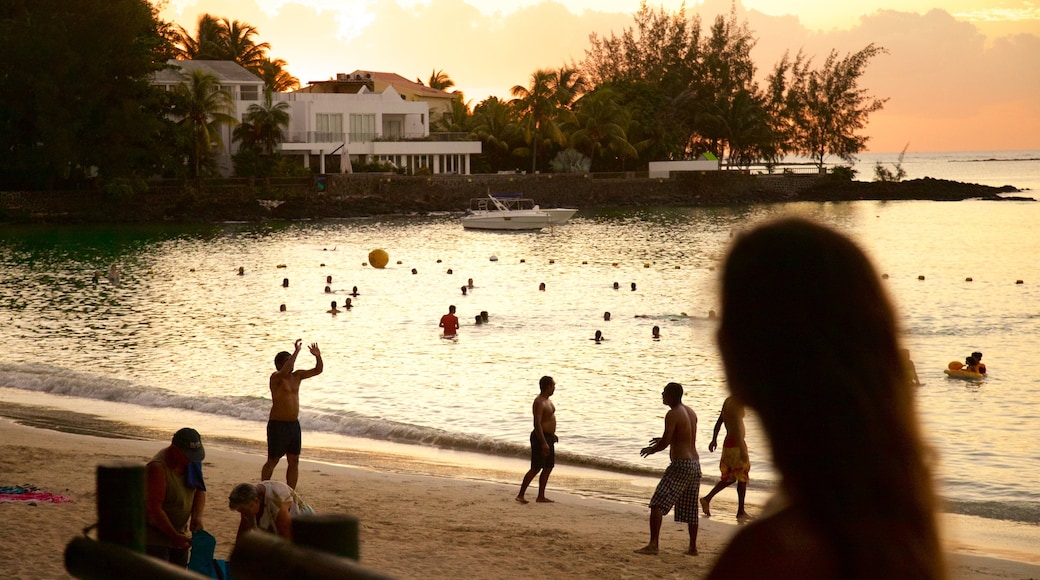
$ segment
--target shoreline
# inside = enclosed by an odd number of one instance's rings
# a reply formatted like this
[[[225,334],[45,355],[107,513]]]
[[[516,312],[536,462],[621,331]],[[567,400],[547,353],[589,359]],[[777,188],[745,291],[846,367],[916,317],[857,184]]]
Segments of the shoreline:
[[[805,201],[832,202],[863,200],[891,201],[900,200],[960,201],[974,198],[995,201],[1037,201],[1032,197],[1003,195],[1024,191],[1013,185],[994,186],[930,178],[910,179],[898,182],[851,181],[829,174],[753,175],[742,171],[675,172],[668,178],[637,177],[633,174],[542,174],[409,176],[377,174],[326,174],[326,189],[316,189],[317,176],[284,186],[268,180],[207,180],[198,195],[194,181],[170,180],[129,198],[114,200],[93,191],[9,191],[0,196],[0,223],[39,224],[78,224],[153,223],[172,224],[340,219],[466,212],[473,198],[485,197],[488,193],[521,192],[544,207],[568,207],[586,211],[664,207],[720,207]]]
[[[705,574],[736,528],[725,493],[716,500],[715,518],[701,518],[700,557],[684,557],[685,528],[667,518],[662,533],[662,555],[656,558],[639,557],[631,552],[645,543],[647,509],[642,505],[569,493],[553,485],[584,476],[573,468],[560,465],[550,481],[549,496],[558,502],[552,506],[515,504],[513,497],[524,468],[522,461],[488,465],[495,474],[463,474],[446,458],[414,457],[410,461],[429,467],[426,474],[415,473],[397,454],[361,449],[351,451],[355,460],[343,462],[311,457],[301,459],[300,493],[321,512],[351,513],[362,520],[362,564],[380,572],[405,577],[453,577],[463,574],[485,577],[522,577],[548,568],[563,577],[600,576],[610,578]],[[26,419],[9,419],[9,405],[0,412],[0,473],[5,473],[2,485],[28,484],[74,498],[75,504],[0,505],[0,514],[13,524],[0,530],[5,545],[24,545],[28,537],[41,557],[25,577],[63,577],[61,558],[65,543],[93,520],[93,470],[98,463],[115,460],[145,460],[165,444],[165,430],[144,428],[99,418],[87,424],[68,425],[61,415],[39,407]],[[980,518],[943,515],[953,578],[1013,578],[1040,577],[1040,556],[1009,544],[999,523],[980,531]],[[238,518],[223,505],[224,492],[237,482],[255,480],[263,461],[262,447],[253,442],[203,435],[207,447],[206,474],[210,491],[205,527],[218,538],[217,557],[228,557]],[[533,538],[543,538],[548,546],[543,568],[532,564],[528,552],[514,549]],[[17,566],[26,565],[8,556],[0,556],[0,572],[17,577]],[[758,513],[761,503],[749,501],[753,513]],[[284,461],[276,472],[276,479],[284,473]]]

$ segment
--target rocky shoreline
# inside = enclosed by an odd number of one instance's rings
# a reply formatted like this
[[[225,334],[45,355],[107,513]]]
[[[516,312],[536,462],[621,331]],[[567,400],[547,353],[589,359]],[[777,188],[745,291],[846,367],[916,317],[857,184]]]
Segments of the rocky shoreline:
[[[835,202],[862,200],[913,200],[956,201],[968,199],[1036,201],[1031,197],[1006,195],[1021,192],[1013,186],[996,187],[928,178],[894,182],[844,181],[829,175],[757,175],[726,171],[675,174],[669,179],[586,175],[505,175],[405,176],[381,174],[332,175],[289,182],[234,180],[204,182],[200,193],[192,181],[171,182],[128,197],[114,198],[95,191],[49,192],[0,192],[0,223],[185,223],[348,218],[381,215],[409,215],[439,212],[464,212],[472,199],[492,193],[520,192],[546,207],[575,207],[584,210],[647,207],[715,207],[800,201]]]

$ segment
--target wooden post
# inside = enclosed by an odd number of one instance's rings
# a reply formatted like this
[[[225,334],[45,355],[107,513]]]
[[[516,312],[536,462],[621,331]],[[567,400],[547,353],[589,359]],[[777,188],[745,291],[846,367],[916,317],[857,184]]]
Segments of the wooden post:
[[[235,580],[265,580],[271,578],[291,578],[295,580],[387,580],[391,577],[364,568],[356,562],[325,552],[293,544],[274,534],[253,530],[242,536],[236,543],[230,558],[231,574]],[[294,518],[294,537],[296,527]]]
[[[65,566],[70,575],[76,578],[91,580],[108,580],[114,578],[146,578],[150,580],[203,580],[203,576],[152,557],[115,545],[97,541],[84,537],[75,537],[68,544],[65,551]]]
[[[359,561],[360,556],[359,539],[359,520],[355,517],[347,515],[329,514],[301,514],[292,519],[292,539],[294,544],[308,548],[312,548],[338,556],[350,558],[355,561]]]
[[[115,544],[137,552],[144,553],[146,540],[145,529],[145,466],[139,463],[119,462],[99,465],[97,471],[98,541]]]

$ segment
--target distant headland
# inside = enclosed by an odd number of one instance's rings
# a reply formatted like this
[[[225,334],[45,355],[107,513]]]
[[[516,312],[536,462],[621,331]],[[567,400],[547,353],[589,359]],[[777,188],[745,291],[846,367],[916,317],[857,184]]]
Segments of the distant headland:
[[[666,179],[642,177],[635,173],[589,174],[539,174],[406,176],[394,174],[338,174],[312,178],[266,179],[180,180],[151,184],[147,191],[118,197],[107,196],[99,191],[0,192],[0,223],[182,223],[346,218],[379,215],[409,215],[436,212],[464,212],[471,199],[493,193],[521,192],[545,207],[574,207],[583,210],[615,208],[732,206],[799,201],[835,202],[861,200],[915,200],[956,201],[970,199],[1035,201],[1033,197],[1007,196],[1021,191],[1012,185],[997,187],[929,178],[892,182],[847,181],[831,175],[809,174],[754,175],[736,171],[676,172]]]

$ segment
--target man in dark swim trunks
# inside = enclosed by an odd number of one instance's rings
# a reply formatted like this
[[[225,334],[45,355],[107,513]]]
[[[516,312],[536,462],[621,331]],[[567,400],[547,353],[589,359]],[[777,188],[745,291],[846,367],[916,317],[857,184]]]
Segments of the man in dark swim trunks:
[[[295,490],[298,478],[298,466],[302,445],[302,434],[298,418],[299,414],[299,389],[301,381],[319,374],[323,371],[323,363],[317,343],[310,344],[309,351],[316,359],[315,367],[309,370],[293,370],[297,356],[301,349],[302,341],[297,338],[293,354],[283,351],[278,353],[275,358],[276,371],[270,377],[269,385],[272,397],[272,406],[267,427],[268,443],[268,459],[262,469],[261,480],[270,480],[274,470],[282,456],[286,456],[288,464],[286,475],[286,483]]]
[[[545,498],[545,490],[548,479],[555,464],[555,451],[554,446],[558,439],[555,433],[556,429],[555,406],[549,399],[555,390],[555,382],[550,376],[543,376],[539,381],[540,393],[534,400],[532,407],[534,427],[530,437],[531,447],[531,468],[525,475],[516,501],[523,504],[529,503],[524,497],[528,487],[536,475],[541,472],[539,480],[539,489],[536,502],[552,504],[553,500]]]

